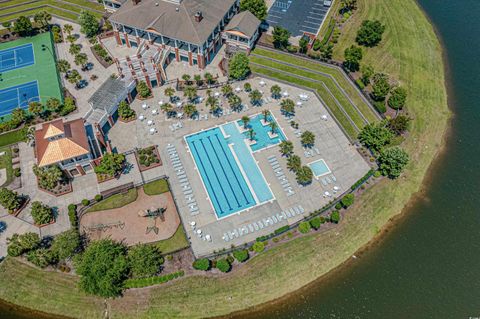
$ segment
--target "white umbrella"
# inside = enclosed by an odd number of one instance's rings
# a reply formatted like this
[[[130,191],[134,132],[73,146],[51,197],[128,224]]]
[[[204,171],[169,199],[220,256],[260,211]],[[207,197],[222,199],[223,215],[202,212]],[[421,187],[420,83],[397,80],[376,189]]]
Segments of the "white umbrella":
[[[155,128],[151,127],[153,128],[150,128],[149,132],[151,132],[149,133],[153,135],[155,132]]]
[[[182,106],[182,102],[180,101],[176,103],[177,108],[178,107],[181,107]]]
[[[215,97],[219,97],[220,95],[220,93],[219,92],[215,92],[214,95]]]
[[[139,120],[142,121],[145,119],[144,115],[142,114],[139,116]]]
[[[196,224],[196,222],[195,221],[191,221],[190,224],[191,226],[195,226]]]
[[[205,239],[210,242],[211,241],[211,237],[208,233],[206,236],[205,234]]]
[[[286,91],[285,90],[282,94],[282,96],[287,97],[289,96],[289,93]]]
[[[297,101],[296,105],[298,106],[302,106],[304,104],[300,101]]]
[[[202,230],[198,229],[197,228],[196,232],[198,235],[202,234]]]
[[[334,186],[333,189],[337,191],[340,190],[340,187],[336,186]]]
[[[148,108],[147,104],[145,103],[142,104],[142,109],[144,109],[144,110]]]
[[[149,126],[153,124],[153,121],[152,120],[148,120],[147,122],[147,126],[148,124]]]
[[[327,115],[323,115],[320,117],[324,120],[327,120],[328,119]]]
[[[156,109],[152,109],[151,113],[154,115],[158,114],[157,113],[157,110]]]
[[[240,87],[236,87],[235,90],[236,92],[240,92],[241,90],[241,88]]]
[[[161,99],[158,103],[160,106],[164,104],[164,101],[162,100]]]
[[[265,81],[262,80],[258,83],[262,86],[264,86],[266,84]]]

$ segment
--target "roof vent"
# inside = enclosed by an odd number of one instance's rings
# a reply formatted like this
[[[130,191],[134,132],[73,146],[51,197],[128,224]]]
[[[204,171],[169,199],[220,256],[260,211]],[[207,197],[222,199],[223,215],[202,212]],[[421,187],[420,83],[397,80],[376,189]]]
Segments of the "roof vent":
[[[196,22],[200,22],[203,18],[203,16],[201,11],[197,11],[195,14],[195,20]]]

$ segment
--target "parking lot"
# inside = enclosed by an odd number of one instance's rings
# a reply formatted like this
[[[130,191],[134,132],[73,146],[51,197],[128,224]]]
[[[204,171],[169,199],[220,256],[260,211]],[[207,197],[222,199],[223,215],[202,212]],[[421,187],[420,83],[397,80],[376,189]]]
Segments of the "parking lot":
[[[292,36],[300,36],[306,33],[316,35],[328,11],[329,7],[324,5],[324,0],[276,0],[271,7],[268,13],[267,21],[269,25],[273,27],[278,25],[283,27],[290,31]]]

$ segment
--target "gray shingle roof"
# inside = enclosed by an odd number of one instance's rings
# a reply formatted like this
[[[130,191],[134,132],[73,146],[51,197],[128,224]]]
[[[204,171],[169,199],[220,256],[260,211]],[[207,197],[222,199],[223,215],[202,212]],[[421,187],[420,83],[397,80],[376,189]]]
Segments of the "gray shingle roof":
[[[236,1],[237,0],[183,0],[179,4],[162,0],[143,0],[135,6],[132,1],[128,1],[110,17],[111,21],[144,30],[148,29],[159,33],[167,37],[199,45],[203,44]],[[203,19],[199,22],[196,22],[195,15],[198,11],[202,12]]]
[[[251,38],[258,29],[260,25],[261,21],[254,15],[249,11],[244,11],[234,16],[225,28],[225,31],[237,31],[242,33]]]
[[[88,101],[92,106],[94,110],[96,109],[103,110],[110,114],[117,105],[118,97],[124,95],[126,90],[125,86],[123,81],[109,77],[89,99]]]

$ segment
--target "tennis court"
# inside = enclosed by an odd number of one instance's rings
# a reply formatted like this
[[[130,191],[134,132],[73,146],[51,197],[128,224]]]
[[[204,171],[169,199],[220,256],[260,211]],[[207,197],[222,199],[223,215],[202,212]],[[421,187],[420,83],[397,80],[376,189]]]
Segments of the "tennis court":
[[[40,101],[39,96],[38,84],[37,81],[30,82],[15,86],[0,90],[0,116],[4,116],[9,114],[15,109],[19,107],[24,109],[28,108],[28,103],[36,101]]]
[[[28,43],[17,47],[9,48],[4,50],[0,50],[0,72],[4,72],[13,70],[35,64],[33,48],[32,43]]]

